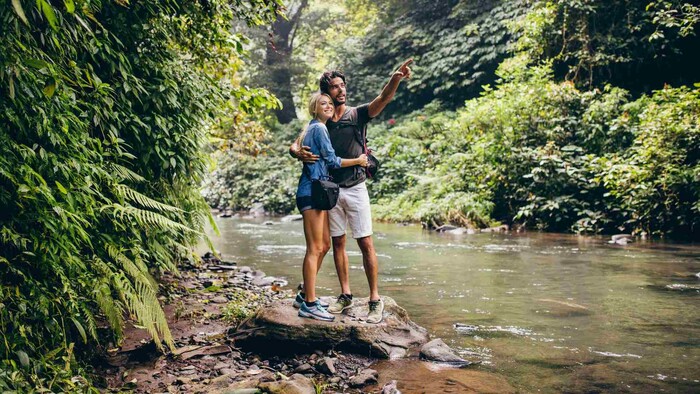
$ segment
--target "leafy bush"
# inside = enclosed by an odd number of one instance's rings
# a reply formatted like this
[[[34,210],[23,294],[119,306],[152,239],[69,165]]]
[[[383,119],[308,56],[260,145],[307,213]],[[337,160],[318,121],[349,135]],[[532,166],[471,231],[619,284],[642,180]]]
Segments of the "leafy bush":
[[[174,262],[198,239],[208,210],[197,189],[206,165],[201,149],[206,125],[228,101],[230,72],[216,74],[238,56],[241,38],[228,31],[236,12],[227,1],[187,2],[65,1],[54,7],[46,0],[13,2],[0,8],[3,32],[0,36],[0,56],[3,71],[0,80],[0,298],[0,391],[92,391],[76,359],[76,354],[83,360],[92,352],[118,343],[125,318],[134,318],[149,331],[158,347],[174,347],[157,295],[158,287],[153,275],[163,270],[175,270]]]
[[[300,173],[300,166],[297,161],[288,156],[278,153],[274,155],[262,154],[257,156],[253,156],[233,151],[221,151],[214,155],[218,168],[211,173],[204,183],[202,194],[210,206],[222,209],[229,208],[237,211],[250,209],[257,204],[262,204],[266,212],[283,213],[291,212],[295,207],[295,200],[297,184]]]
[[[388,1],[379,12],[379,20],[392,28],[372,30],[363,40],[371,46],[347,45],[347,61],[351,88],[371,96],[350,93],[358,103],[373,98],[384,80],[376,71],[420,52],[411,82],[401,88],[383,117],[424,106],[420,110],[386,121],[376,120],[369,125],[369,142],[382,162],[380,179],[369,187],[376,219],[399,221],[419,221],[434,225],[450,222],[477,228],[505,222],[548,231],[595,233],[620,231],[698,237],[698,171],[698,86],[651,90],[665,80],[686,83],[699,74],[690,62],[673,61],[690,55],[698,13],[697,6],[667,2],[630,2],[629,7],[620,7],[619,2],[575,1],[503,2],[499,1],[430,3],[418,0],[407,3]],[[249,191],[225,199],[237,206],[275,194],[275,209],[286,209],[279,202],[292,198],[292,188],[286,198],[278,184],[295,184],[279,166],[292,136],[269,143],[280,147],[279,156],[254,159],[235,158],[239,169],[226,175],[227,180],[242,177],[225,185],[228,190],[238,185]],[[259,189],[252,173],[266,168],[274,174],[276,190]],[[663,43],[665,58],[657,59],[656,43]],[[608,80],[632,86],[629,90],[607,84]],[[484,92],[462,105],[463,98],[473,97],[477,86]],[[669,73],[658,73],[653,65],[660,65]],[[641,82],[632,75],[650,76]],[[513,50],[506,59],[506,44]],[[496,85],[480,86],[491,79]],[[640,92],[652,92],[645,96],[634,96]]]
[[[280,213],[288,213],[296,208],[295,199],[297,186],[302,166],[287,153],[289,146],[303,127],[303,121],[295,121],[286,125],[274,124],[273,129],[261,136],[258,142],[260,149],[255,152],[235,148],[231,149],[228,145],[221,146],[211,155],[215,168],[204,180],[202,193],[209,206],[221,209],[247,210],[260,203],[267,212]]]
[[[661,234],[668,233],[681,237],[698,235],[700,223],[700,89],[679,88],[675,89],[668,88],[655,92],[653,96],[643,98],[626,106],[624,116],[620,121],[632,124],[635,129],[635,140],[630,148],[618,155],[609,155],[599,161],[599,176],[606,188],[625,213],[625,227],[651,234]]]
[[[698,121],[699,89],[667,88],[631,102],[623,89],[614,88],[581,92],[568,82],[555,83],[545,68],[531,70],[505,80],[494,89],[488,88],[481,98],[468,101],[465,107],[453,114],[416,113],[400,119],[390,128],[372,129],[380,135],[375,141],[380,147],[385,168],[390,169],[372,189],[376,202],[375,212],[380,219],[421,221],[436,224],[451,222],[478,227],[494,222],[519,223],[547,231],[602,232],[623,231],[681,235],[698,235]]]

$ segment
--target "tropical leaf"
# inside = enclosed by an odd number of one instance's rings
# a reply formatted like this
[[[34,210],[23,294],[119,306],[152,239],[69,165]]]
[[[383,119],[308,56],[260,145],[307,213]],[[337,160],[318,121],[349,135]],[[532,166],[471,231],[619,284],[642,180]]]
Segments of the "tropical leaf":
[[[18,17],[27,25],[29,25],[29,23],[23,9],[21,5],[21,1],[19,0],[12,0],[12,5]]]

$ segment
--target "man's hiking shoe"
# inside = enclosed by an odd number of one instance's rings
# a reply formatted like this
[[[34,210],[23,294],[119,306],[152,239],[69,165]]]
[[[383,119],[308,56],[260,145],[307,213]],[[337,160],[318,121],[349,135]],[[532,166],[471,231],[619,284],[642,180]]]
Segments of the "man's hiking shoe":
[[[375,324],[379,323],[383,320],[384,304],[381,299],[376,301],[369,301],[368,306],[369,304],[369,311],[368,316],[366,321],[369,323]]]
[[[303,304],[305,300],[303,293],[299,291],[298,291],[294,300],[293,305],[294,308],[299,309],[302,303]],[[329,308],[329,304],[326,302],[322,301],[319,299],[317,299],[317,302],[319,302],[321,306],[325,309]]]
[[[351,307],[352,307],[353,303],[352,299],[344,294],[340,294],[337,299],[332,305],[327,308],[330,313],[338,314]]]
[[[302,302],[298,312],[298,316],[302,317],[331,322],[336,318],[326,311],[320,304],[317,299],[311,306],[307,306],[306,302]]]

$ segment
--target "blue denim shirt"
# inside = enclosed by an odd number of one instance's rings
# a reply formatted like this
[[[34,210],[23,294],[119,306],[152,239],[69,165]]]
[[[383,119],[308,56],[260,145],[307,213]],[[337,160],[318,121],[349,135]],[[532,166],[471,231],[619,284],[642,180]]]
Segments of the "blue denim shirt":
[[[341,158],[337,157],[331,143],[326,126],[318,120],[314,119],[309,124],[302,144],[310,147],[311,152],[319,156],[321,158],[314,163],[304,163],[304,167],[300,177],[296,197],[311,196],[311,185],[312,179],[327,179],[329,175],[329,170],[341,167]]]

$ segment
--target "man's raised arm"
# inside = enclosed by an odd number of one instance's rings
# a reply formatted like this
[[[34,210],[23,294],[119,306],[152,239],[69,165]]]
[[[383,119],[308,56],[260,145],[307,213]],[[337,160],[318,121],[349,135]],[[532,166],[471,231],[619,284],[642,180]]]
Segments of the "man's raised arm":
[[[410,78],[411,71],[409,66],[413,61],[413,59],[409,59],[402,64],[392,75],[389,81],[382,90],[379,96],[370,103],[368,109],[369,117],[373,118],[379,115],[393,98],[398,87],[402,79],[406,78]]]

